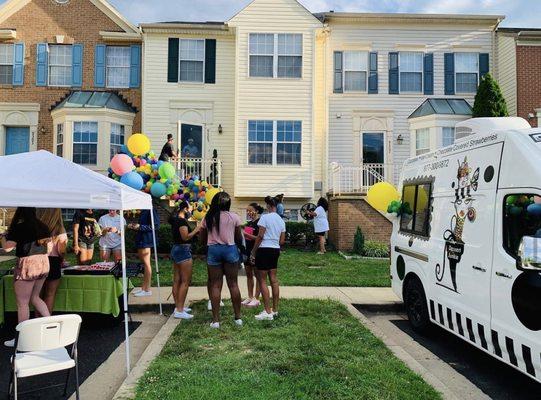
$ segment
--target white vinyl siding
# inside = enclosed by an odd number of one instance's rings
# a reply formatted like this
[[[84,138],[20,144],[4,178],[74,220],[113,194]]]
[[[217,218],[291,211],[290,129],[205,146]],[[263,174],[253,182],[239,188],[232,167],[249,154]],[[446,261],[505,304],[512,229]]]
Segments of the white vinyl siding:
[[[456,93],[476,93],[478,84],[479,66],[479,53],[455,53],[454,57],[455,59],[455,89]]]
[[[283,78],[302,78],[302,34],[296,34],[250,33],[249,38],[249,69],[250,77]]]
[[[516,45],[515,38],[511,36],[506,36],[502,33],[498,33],[498,66],[497,71],[498,75],[498,79],[503,95],[506,100],[507,105],[510,116],[517,116],[517,84]]]
[[[180,67],[179,65],[180,71],[179,77],[181,82],[193,82],[202,83],[204,82],[205,46],[205,40],[194,40],[180,39]]]
[[[345,92],[367,92],[368,61],[368,52],[358,51],[347,51],[343,53],[344,61],[343,87]]]
[[[72,55],[73,47],[70,45],[49,45],[49,86],[71,86],[72,80],[72,61],[73,59]]]
[[[0,44],[0,84],[13,84],[13,66],[14,46],[11,44]]]
[[[415,135],[416,147],[415,145],[416,152],[416,156],[426,153],[430,151],[430,128],[423,128],[415,130]]]
[[[423,89],[423,59],[424,53],[420,52],[399,52],[400,90],[401,93],[422,93]]]
[[[109,88],[128,88],[130,79],[130,59],[131,55],[130,48],[126,46],[106,46],[106,79],[107,81],[106,86]]]

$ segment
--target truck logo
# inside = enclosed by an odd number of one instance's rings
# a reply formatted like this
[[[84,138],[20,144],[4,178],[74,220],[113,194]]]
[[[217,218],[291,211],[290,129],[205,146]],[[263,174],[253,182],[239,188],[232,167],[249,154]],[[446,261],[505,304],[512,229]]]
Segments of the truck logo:
[[[464,246],[463,235],[466,221],[473,223],[476,218],[476,210],[473,205],[475,200],[472,195],[478,188],[480,168],[477,168],[473,173],[468,163],[467,156],[462,162],[458,161],[457,181],[452,183],[451,187],[455,189],[455,198],[453,204],[455,211],[451,218],[450,225],[450,229],[445,230],[443,236],[445,244],[442,264],[438,263],[435,269],[435,273],[438,285],[458,293],[456,278],[456,270],[464,252]],[[447,261],[449,265],[449,269],[452,285],[451,287],[442,283],[446,273]]]

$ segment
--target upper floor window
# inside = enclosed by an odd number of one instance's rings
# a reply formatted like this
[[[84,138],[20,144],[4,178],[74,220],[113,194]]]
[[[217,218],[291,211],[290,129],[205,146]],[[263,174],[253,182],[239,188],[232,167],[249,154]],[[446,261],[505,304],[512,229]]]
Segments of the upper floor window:
[[[121,149],[125,142],[125,126],[120,124],[115,123],[111,123],[110,144],[110,157],[112,158],[121,151]]]
[[[455,59],[456,93],[473,93],[477,92],[479,72],[479,53],[455,53],[454,55]]]
[[[248,160],[249,164],[281,165],[301,165],[302,129],[302,121],[274,121],[260,120],[260,121],[248,121]]]
[[[72,75],[73,47],[70,45],[49,45],[49,86],[72,86]]]
[[[56,129],[56,155],[60,157],[63,157],[64,137],[64,124],[57,124]]]
[[[73,131],[73,162],[84,165],[97,165],[98,126],[98,122],[86,121],[81,122],[74,122]]]
[[[400,52],[399,55],[400,81],[400,93],[404,92],[421,93],[423,90],[423,63],[424,53],[420,52]]]
[[[344,81],[343,83],[344,91],[349,92],[367,92],[368,60],[368,52],[356,51],[347,51],[343,53],[344,61],[344,72],[343,77]]]
[[[426,153],[430,151],[430,139],[429,135],[430,133],[430,129],[428,128],[423,128],[421,129],[417,129],[415,132],[415,136],[416,154],[417,156]]]
[[[204,82],[205,50],[205,40],[180,39],[180,81],[189,82]]]
[[[443,127],[442,132],[442,146],[444,147],[452,145],[455,141],[455,128],[453,127]]]
[[[278,34],[254,33],[249,35],[249,73],[250,77],[287,78],[302,78],[302,34]]]
[[[0,44],[0,84],[13,84],[13,74],[14,52],[14,46],[11,44]]]
[[[130,85],[130,56],[131,54],[130,47],[124,46],[106,46],[106,85],[110,88],[128,88]]]

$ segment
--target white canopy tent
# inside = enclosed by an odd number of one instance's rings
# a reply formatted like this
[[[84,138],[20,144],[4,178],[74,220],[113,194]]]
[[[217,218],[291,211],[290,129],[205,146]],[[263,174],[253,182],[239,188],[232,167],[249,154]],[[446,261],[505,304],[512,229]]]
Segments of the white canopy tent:
[[[73,209],[119,209],[124,216],[124,210],[152,210],[152,199],[150,195],[134,189],[65,159],[54,155],[46,151],[38,151],[0,157],[0,207],[68,208]],[[130,370],[130,350],[128,324],[128,307],[125,244],[125,229],[121,224],[123,294],[126,343],[126,360],[128,374]],[[155,264],[157,273],[158,294],[160,315],[162,310],[156,240],[154,235],[154,244]],[[151,211],[151,221],[154,231],[154,217]]]

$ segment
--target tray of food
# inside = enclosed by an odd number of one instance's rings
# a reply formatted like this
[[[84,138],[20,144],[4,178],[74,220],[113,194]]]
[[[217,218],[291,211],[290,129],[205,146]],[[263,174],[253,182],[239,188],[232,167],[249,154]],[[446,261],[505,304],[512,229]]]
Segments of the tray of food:
[[[115,262],[101,262],[89,265],[73,266],[67,267],[63,269],[63,273],[67,275],[105,275],[112,274],[115,268],[116,264]]]

